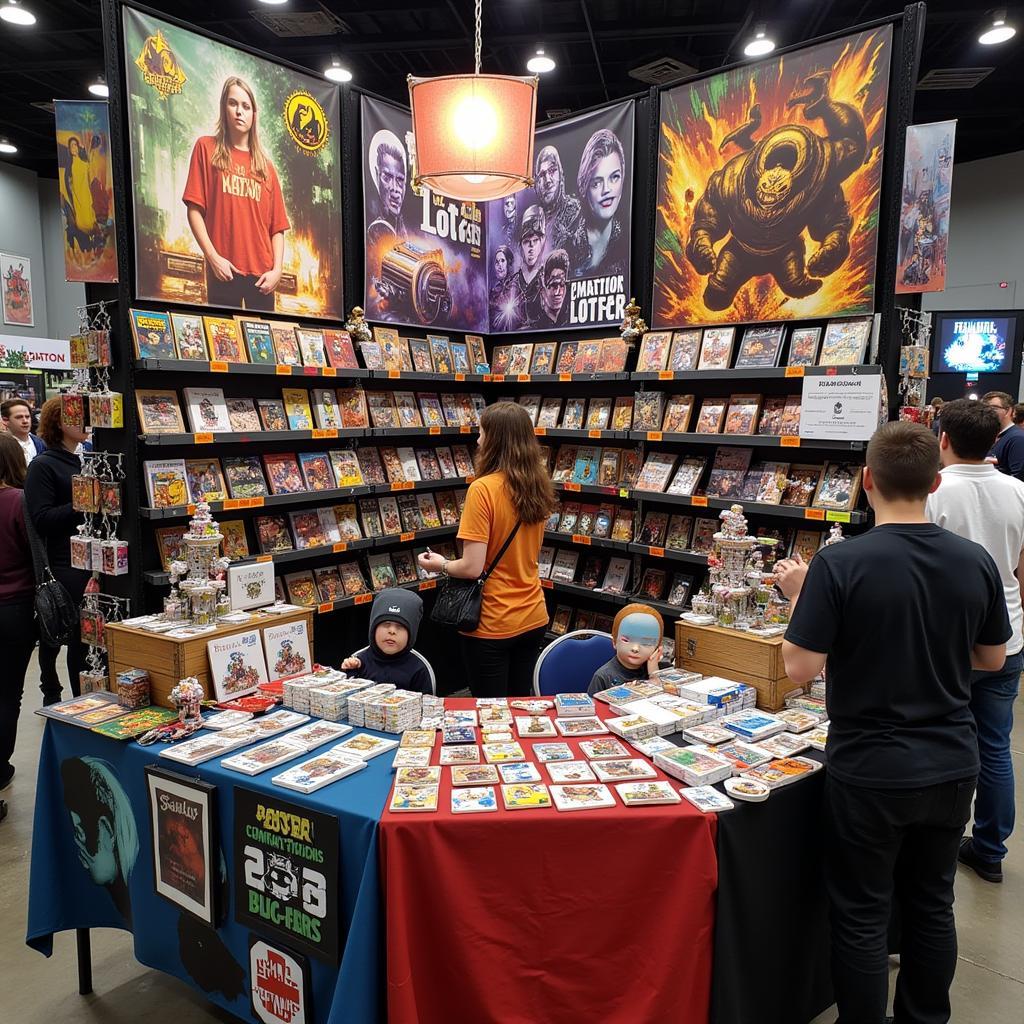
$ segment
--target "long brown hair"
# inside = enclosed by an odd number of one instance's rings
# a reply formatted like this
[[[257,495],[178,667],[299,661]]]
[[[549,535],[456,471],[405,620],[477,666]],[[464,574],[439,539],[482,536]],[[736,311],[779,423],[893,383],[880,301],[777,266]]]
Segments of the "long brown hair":
[[[40,412],[38,435],[49,447],[59,447],[63,442],[64,436],[61,413],[62,406],[60,397],[54,397],[47,400],[43,405]]]
[[[230,149],[226,124],[226,105],[230,88],[236,86],[246,92],[252,105],[252,124],[248,139],[250,158],[250,168],[253,176],[265,181],[268,176],[269,162],[260,144],[258,133],[257,103],[253,90],[249,84],[238,76],[231,76],[223,83],[219,106],[219,116],[215,132],[216,144],[212,161],[213,166],[223,172],[229,171],[231,167]]]
[[[26,472],[25,456],[20,444],[11,433],[0,433],[0,487],[24,488]]]
[[[546,520],[556,504],[552,482],[543,465],[542,456],[529,415],[521,405],[509,402],[499,402],[485,408],[480,422],[485,435],[476,457],[476,473],[478,477],[497,472],[505,473],[509,496],[521,520],[528,525]]]

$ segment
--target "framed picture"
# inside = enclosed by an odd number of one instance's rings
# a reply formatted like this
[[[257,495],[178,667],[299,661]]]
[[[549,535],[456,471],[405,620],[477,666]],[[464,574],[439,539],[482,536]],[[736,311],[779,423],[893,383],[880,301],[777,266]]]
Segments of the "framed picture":
[[[216,786],[171,772],[152,764],[145,766],[151,826],[154,884],[156,893],[209,925],[214,925],[218,916],[215,902],[218,846],[216,832]]]
[[[0,289],[2,289],[3,319],[4,324],[30,327],[34,325],[31,261],[28,257],[0,253]]]
[[[698,370],[726,370],[730,368],[735,332],[735,327],[716,327],[705,329],[703,337]]]
[[[848,511],[855,507],[860,490],[862,466],[854,463],[830,462],[826,464],[813,501],[814,506],[828,509]]]
[[[814,366],[817,360],[822,328],[818,327],[798,327],[793,329],[790,334],[788,366]]]
[[[782,341],[783,325],[773,326],[754,325],[746,328],[741,341],[736,361],[736,368],[774,367],[777,363]]]

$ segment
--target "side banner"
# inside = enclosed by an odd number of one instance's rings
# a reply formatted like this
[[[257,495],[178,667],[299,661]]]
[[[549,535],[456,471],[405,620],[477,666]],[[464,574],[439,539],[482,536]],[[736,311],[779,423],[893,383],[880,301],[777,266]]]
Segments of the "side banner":
[[[487,237],[489,292],[487,326],[483,329],[500,333],[620,324],[629,295],[634,137],[634,101],[626,101],[536,131],[534,185],[507,198],[487,203]]]
[[[125,7],[123,12],[128,115],[131,143],[137,295],[142,299],[338,319],[343,316],[341,232],[340,107],[338,87]]]
[[[484,242],[483,207],[471,202],[461,203],[422,189],[419,195],[413,192],[410,154],[411,116],[405,110],[363,96],[361,103],[365,253],[366,270],[364,306],[368,320],[481,333],[487,329],[487,279]]]

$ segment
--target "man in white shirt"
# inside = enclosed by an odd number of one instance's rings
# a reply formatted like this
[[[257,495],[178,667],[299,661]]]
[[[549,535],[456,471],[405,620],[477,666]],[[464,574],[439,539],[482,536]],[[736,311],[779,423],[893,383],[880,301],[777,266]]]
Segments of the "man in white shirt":
[[[11,399],[0,404],[0,417],[4,428],[16,438],[21,446],[24,453],[27,466],[37,454],[45,448],[44,442],[31,432],[32,418],[31,409],[27,402],[21,399]]]
[[[961,399],[943,405],[940,441],[941,485],[927,500],[926,513],[934,523],[981,545],[992,556],[1000,573],[1013,634],[1006,646],[1006,660],[1001,671],[973,674],[971,708],[977,726],[981,766],[975,802],[973,834],[962,841],[958,858],[988,882],[1002,882],[1002,861],[1007,852],[1005,842],[1014,827],[1014,779],[1010,748],[1014,704],[1024,663],[1024,647],[1021,581],[1024,577],[1024,483],[1000,471],[985,459],[1002,427],[998,411],[988,404]]]

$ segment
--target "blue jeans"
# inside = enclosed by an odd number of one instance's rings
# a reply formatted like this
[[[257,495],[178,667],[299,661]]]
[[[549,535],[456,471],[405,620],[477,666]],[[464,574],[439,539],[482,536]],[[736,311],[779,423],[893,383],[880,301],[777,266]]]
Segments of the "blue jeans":
[[[1014,777],[1010,749],[1010,737],[1013,721],[1013,705],[1018,693],[1020,675],[1024,667],[1024,652],[1008,656],[1001,671],[987,673],[975,672],[972,677],[972,694],[970,706],[976,720],[981,764],[974,809],[973,844],[979,858],[996,863],[1002,862],[1007,850],[1004,841],[1012,833],[1015,819],[1014,794]]]

